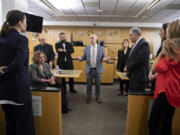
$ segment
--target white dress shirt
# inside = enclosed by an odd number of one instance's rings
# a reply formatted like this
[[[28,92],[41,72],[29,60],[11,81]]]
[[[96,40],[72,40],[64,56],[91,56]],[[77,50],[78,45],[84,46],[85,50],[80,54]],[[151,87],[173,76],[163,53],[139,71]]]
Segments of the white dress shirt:
[[[0,104],[7,104],[20,106],[18,105],[25,105],[23,104],[17,103],[13,101],[9,100],[0,100]]]
[[[66,52],[65,46],[65,43],[63,43],[63,48]],[[65,63],[67,60],[66,55],[65,57]]]
[[[96,62],[97,58],[97,44],[95,44],[94,48],[95,46],[95,66],[96,64],[97,60]],[[92,67],[92,53],[93,45],[91,45],[91,53],[90,51],[91,56],[90,61],[91,59],[91,66],[92,68],[96,68],[96,66]]]

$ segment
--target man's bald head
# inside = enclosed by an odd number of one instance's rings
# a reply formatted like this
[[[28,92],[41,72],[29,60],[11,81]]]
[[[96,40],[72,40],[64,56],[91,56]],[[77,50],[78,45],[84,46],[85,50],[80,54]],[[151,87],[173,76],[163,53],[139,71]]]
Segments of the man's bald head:
[[[42,44],[45,44],[45,37],[43,36],[39,36],[39,39],[38,37],[40,44],[44,45]]]
[[[93,34],[91,34],[90,37],[90,42],[93,46],[94,45],[97,43],[97,39],[98,39],[97,35]]]

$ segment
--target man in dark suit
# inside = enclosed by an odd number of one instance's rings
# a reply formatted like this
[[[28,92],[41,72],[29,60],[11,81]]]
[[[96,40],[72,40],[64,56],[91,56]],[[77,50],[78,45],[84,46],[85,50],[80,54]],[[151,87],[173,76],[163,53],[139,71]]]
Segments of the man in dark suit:
[[[48,44],[45,42],[45,38],[42,36],[40,36],[39,39],[40,44],[35,46],[34,48],[34,52],[38,50],[39,50],[43,51],[46,55],[47,59],[46,62],[51,66],[49,67],[53,67],[54,63],[54,55],[55,57],[52,45]]]
[[[74,51],[74,49],[70,42],[67,42],[66,40],[66,36],[64,32],[62,32],[59,34],[60,40],[57,44],[56,42],[55,47],[58,54],[58,58],[57,65],[58,65],[60,69],[73,70],[73,63],[71,55]],[[74,90],[74,80],[73,78],[69,78],[69,82],[70,92],[74,93],[78,93],[76,92],[78,91]],[[65,89],[66,89],[66,85],[65,78],[62,78],[62,84],[63,84]]]
[[[133,91],[144,91],[145,89],[146,82],[148,81],[149,63],[150,49],[148,42],[143,38],[141,36],[141,29],[139,28],[132,28],[130,31],[130,39],[132,43],[134,43],[133,47],[132,48],[127,61],[126,66],[124,69],[125,72],[129,72],[130,74],[130,90]]]

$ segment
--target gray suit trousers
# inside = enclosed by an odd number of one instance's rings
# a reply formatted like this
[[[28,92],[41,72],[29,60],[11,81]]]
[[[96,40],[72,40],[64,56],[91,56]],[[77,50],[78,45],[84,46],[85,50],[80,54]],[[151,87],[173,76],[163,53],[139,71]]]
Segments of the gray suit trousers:
[[[87,82],[87,97],[90,98],[92,97],[92,87],[93,79],[95,79],[95,92],[96,98],[100,98],[100,91],[101,83],[102,73],[97,73],[97,69],[95,68],[91,68],[89,73],[86,74]]]

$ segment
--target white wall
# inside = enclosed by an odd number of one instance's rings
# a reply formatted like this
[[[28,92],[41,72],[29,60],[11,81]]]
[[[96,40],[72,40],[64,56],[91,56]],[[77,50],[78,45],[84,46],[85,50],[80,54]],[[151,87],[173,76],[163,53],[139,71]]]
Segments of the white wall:
[[[27,12],[28,6],[27,0],[15,0],[15,9],[23,11],[23,12]]]
[[[154,35],[154,45],[153,54],[156,55],[156,53],[158,50],[161,44],[161,39],[159,35],[159,31],[161,30],[157,30]]]
[[[136,22],[138,23],[134,22],[89,22],[85,21],[81,22],[75,21],[76,22],[72,21],[68,21],[70,22],[64,21],[45,21],[44,20],[43,25],[48,26],[91,26],[106,27],[139,27],[154,28],[159,28],[163,25],[160,23],[142,23]]]
[[[2,21],[2,0],[0,0],[0,30],[3,22]]]

